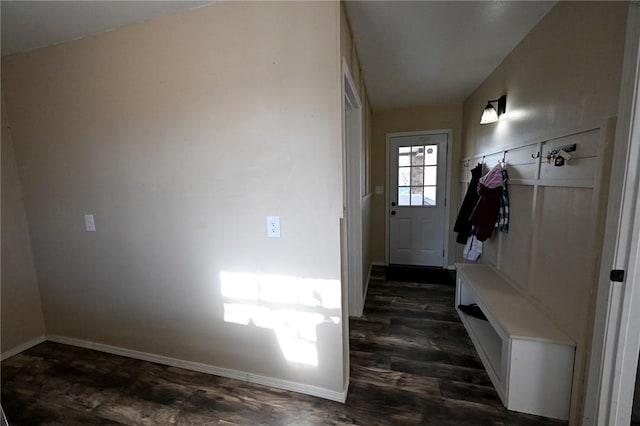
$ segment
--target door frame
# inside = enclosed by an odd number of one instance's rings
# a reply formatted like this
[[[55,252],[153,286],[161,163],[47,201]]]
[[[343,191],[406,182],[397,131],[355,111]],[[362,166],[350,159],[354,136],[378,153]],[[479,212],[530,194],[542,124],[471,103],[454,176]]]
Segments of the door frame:
[[[451,195],[451,187],[453,156],[453,129],[439,129],[437,130],[412,131],[404,132],[394,132],[386,134],[385,179],[386,192],[385,199],[385,264],[389,266],[390,254],[389,205],[390,205],[390,177],[389,162],[391,154],[390,149],[390,139],[395,137],[416,136],[439,134],[447,134],[445,170],[445,195],[444,202],[445,204],[443,238],[444,253],[443,262],[443,269],[447,269],[449,257],[449,238]]]
[[[594,326],[584,410],[582,421],[584,425],[604,425],[617,426],[628,425],[630,421],[640,346],[640,267],[640,196],[638,188],[640,181],[640,87],[637,80],[640,75],[640,3],[629,3],[629,9],[622,78],[613,158],[611,170],[610,190],[598,284]],[[613,269],[625,270],[624,282],[612,282],[608,273]]]
[[[343,198],[346,244],[346,262],[342,262],[347,269],[345,276],[347,281],[348,295],[348,310],[349,316],[361,316],[364,308],[362,259],[363,257],[362,240],[362,170],[363,166],[362,149],[363,145],[362,124],[362,104],[345,58],[343,56],[342,61],[343,91],[342,95],[343,133]]]

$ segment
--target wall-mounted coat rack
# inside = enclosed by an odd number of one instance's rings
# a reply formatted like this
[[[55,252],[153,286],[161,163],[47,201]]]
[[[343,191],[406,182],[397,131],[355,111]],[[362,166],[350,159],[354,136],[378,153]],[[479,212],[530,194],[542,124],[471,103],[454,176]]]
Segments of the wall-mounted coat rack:
[[[506,149],[504,152],[503,150],[503,155],[501,161],[500,159],[499,163],[503,169],[504,168],[506,167],[506,153],[508,152]]]
[[[560,151],[564,151],[568,153],[573,152],[577,150],[577,144],[569,144],[571,145],[566,145],[554,148],[548,152],[551,155],[557,155]]]
[[[577,148],[577,144],[571,144],[554,148],[549,151],[547,157],[547,162],[551,163],[553,160],[554,166],[564,166],[567,161],[571,158],[570,152],[574,152]]]

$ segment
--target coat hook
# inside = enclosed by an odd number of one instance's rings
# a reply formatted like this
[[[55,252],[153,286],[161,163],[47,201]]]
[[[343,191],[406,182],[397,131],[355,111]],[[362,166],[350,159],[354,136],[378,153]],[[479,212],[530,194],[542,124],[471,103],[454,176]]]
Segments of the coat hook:
[[[534,159],[536,159],[540,157],[540,153],[539,151],[534,154],[531,154],[531,157]]]

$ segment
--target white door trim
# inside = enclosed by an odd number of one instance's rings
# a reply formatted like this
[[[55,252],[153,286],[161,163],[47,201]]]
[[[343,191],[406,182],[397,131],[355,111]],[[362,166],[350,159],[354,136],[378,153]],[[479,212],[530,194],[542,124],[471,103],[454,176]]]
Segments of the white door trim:
[[[385,185],[386,189],[385,193],[385,264],[389,265],[390,254],[389,221],[390,189],[389,169],[388,171],[391,152],[390,151],[390,139],[395,137],[404,136],[416,136],[438,134],[447,134],[447,147],[445,179],[445,212],[443,241],[444,245],[444,253],[443,268],[446,268],[449,263],[449,236],[451,196],[452,163],[453,152],[452,137],[453,133],[452,129],[441,129],[437,130],[416,131],[406,132],[395,132],[386,134],[385,181]]]
[[[640,4],[630,2],[625,49],[611,177],[608,207],[602,251],[591,354],[583,419],[583,425],[623,426],[630,423],[632,405],[640,343],[640,204],[638,185],[640,181],[640,98],[638,82],[640,67]],[[625,269],[625,279],[623,283],[609,281],[609,274],[612,269]]]
[[[343,131],[344,139],[343,150],[345,171],[344,194],[347,246],[347,274],[348,300],[349,316],[361,316],[364,307],[362,261],[363,254],[362,245],[362,187],[361,183],[362,175],[362,125],[361,102],[347,63],[344,57],[342,61],[343,79]]]

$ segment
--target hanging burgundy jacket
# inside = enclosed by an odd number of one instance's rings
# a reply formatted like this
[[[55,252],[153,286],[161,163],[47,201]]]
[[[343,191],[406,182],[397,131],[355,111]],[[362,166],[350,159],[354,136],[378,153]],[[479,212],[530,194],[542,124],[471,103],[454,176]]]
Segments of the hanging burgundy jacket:
[[[470,222],[473,227],[473,232],[479,241],[484,241],[491,236],[493,230],[498,217],[503,182],[501,170],[501,166],[497,165],[480,180],[477,188],[479,197],[480,197],[471,215]]]

